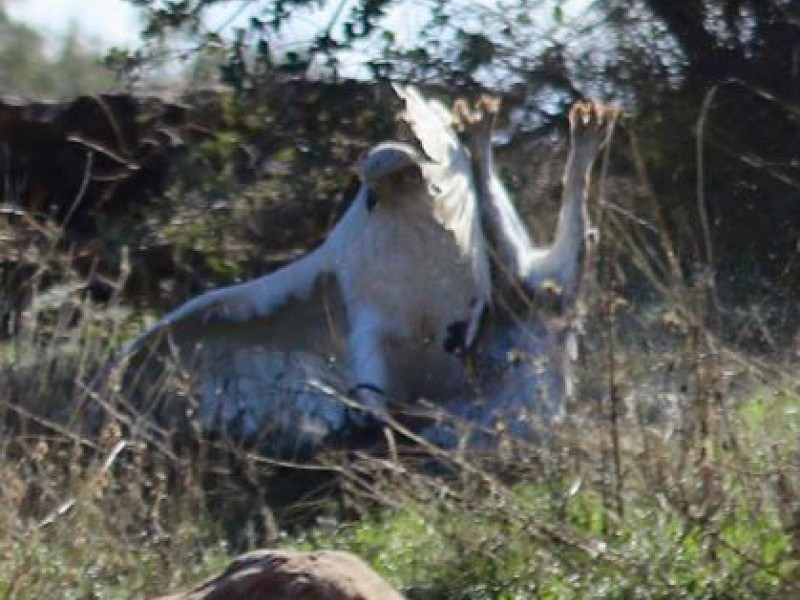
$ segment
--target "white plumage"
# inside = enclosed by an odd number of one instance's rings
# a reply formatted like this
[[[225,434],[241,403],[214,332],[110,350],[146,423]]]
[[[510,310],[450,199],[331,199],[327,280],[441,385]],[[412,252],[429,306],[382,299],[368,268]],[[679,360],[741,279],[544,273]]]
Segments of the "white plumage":
[[[396,86],[395,90],[405,103],[404,117],[421,149],[397,142],[380,143],[367,153],[360,166],[361,185],[354,201],[320,247],[281,269],[253,281],[209,292],[182,304],[120,350],[112,364],[165,334],[179,348],[183,363],[196,375],[201,390],[200,413],[205,429],[234,428],[241,437],[259,437],[275,453],[314,449],[328,435],[346,427],[348,414],[342,397],[353,398],[380,418],[391,401],[430,400],[472,429],[472,444],[493,443],[498,430],[529,438],[541,424],[544,430],[562,414],[566,380],[563,357],[567,333],[563,318],[552,319],[574,303],[584,260],[588,182],[593,160],[612,130],[617,110],[581,102],[571,112],[571,148],[565,172],[562,208],[551,247],[535,248],[494,167],[490,140],[498,103],[484,100],[476,113],[459,108],[469,148],[464,147],[451,127],[452,115],[440,103],[422,98],[414,88]],[[462,433],[445,420],[422,429],[427,439],[446,445],[457,443]],[[494,248],[491,275],[485,236]],[[469,351],[467,362],[453,351]]]
[[[484,318],[481,335],[471,352],[475,378],[480,384],[479,403],[458,398],[445,403],[446,410],[467,423],[473,445],[496,442],[496,431],[505,431],[522,438],[546,438],[552,426],[563,415],[565,394],[568,384],[566,345],[570,333],[566,316],[575,302],[585,262],[588,225],[587,202],[591,169],[600,147],[609,139],[619,111],[615,108],[589,102],[577,102],[570,112],[570,150],[564,173],[562,204],[552,245],[535,248],[495,169],[491,141],[499,102],[483,97],[474,113],[462,103],[457,105],[457,112],[472,155],[483,229],[492,247],[494,283],[492,309]],[[454,428],[436,426],[426,429],[426,437],[445,445],[454,444],[462,433]]]
[[[176,308],[128,344],[116,356],[117,361],[165,333],[177,345],[186,364],[196,373],[202,392],[200,412],[205,428],[232,427],[248,438],[258,434],[279,451],[314,447],[329,433],[344,426],[346,413],[339,396],[353,389],[356,399],[380,415],[387,399],[405,401],[420,395],[434,399],[466,394],[460,361],[444,349],[452,324],[465,323],[467,343],[474,337],[480,315],[491,294],[489,268],[481,230],[469,156],[449,126],[450,114],[436,101],[424,100],[413,88],[395,87],[406,108],[403,116],[419,141],[423,154],[409,145],[386,141],[370,150],[361,163],[361,187],[347,211],[320,247],[293,263],[253,281],[205,293]]]

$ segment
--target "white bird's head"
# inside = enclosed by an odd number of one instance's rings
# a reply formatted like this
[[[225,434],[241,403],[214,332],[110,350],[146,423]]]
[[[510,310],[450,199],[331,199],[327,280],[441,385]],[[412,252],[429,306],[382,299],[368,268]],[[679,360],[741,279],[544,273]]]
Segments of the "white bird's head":
[[[361,179],[368,191],[367,205],[370,210],[379,202],[389,201],[393,198],[400,197],[405,197],[410,193],[417,193],[422,190],[426,190],[423,173],[421,166],[424,160],[414,148],[406,144],[395,142],[383,142],[372,148],[362,159],[359,170]]]

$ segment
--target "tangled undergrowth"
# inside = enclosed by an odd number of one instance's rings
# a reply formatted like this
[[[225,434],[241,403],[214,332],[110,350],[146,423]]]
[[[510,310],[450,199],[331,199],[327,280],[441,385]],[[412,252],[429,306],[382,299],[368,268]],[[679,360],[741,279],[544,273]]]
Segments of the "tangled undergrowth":
[[[171,374],[146,406],[117,390],[105,399],[94,398],[85,383],[115,340],[126,335],[122,312],[94,314],[88,305],[60,303],[57,314],[47,309],[44,296],[31,304],[42,312],[27,315],[30,326],[4,345],[1,393],[4,434],[1,447],[0,594],[7,598],[145,598],[192,583],[220,568],[233,553],[258,546],[335,547],[356,551],[413,599],[794,597],[797,593],[800,546],[800,480],[797,462],[800,404],[794,374],[776,358],[756,357],[735,351],[695,319],[699,313],[677,304],[657,318],[614,300],[615,307],[590,335],[569,417],[547,442],[534,447],[507,440],[493,456],[460,455],[410,443],[400,430],[378,451],[330,451],[313,464],[289,465],[258,456],[228,440],[207,440],[162,428],[149,414],[162,402],[191,402],[191,392],[179,371]],[[99,400],[103,402],[100,432],[89,430]]]

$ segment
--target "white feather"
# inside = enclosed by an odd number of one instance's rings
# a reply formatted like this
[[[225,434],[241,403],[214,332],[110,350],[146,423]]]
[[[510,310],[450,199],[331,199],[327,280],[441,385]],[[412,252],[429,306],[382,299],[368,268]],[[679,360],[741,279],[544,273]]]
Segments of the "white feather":
[[[253,281],[205,293],[174,309],[121,350],[119,359],[166,332],[176,343],[201,382],[201,416],[207,428],[234,424],[246,436],[262,434],[273,438],[273,446],[287,451],[318,443],[326,434],[344,426],[344,408],[336,398],[356,386],[384,390],[390,399],[406,401],[420,395],[432,398],[463,388],[465,378],[459,361],[442,349],[449,325],[466,320],[472,336],[490,292],[489,267],[479,223],[477,202],[468,155],[451,129],[441,104],[424,100],[413,88],[396,88],[406,103],[405,117],[433,163],[421,157],[411,146],[395,143],[378,144],[361,163],[362,186],[347,212],[319,248],[293,263]],[[416,169],[423,176],[418,185],[393,185],[398,181]],[[369,206],[370,189],[382,191],[376,206]],[[363,394],[362,399],[375,402],[374,394]]]

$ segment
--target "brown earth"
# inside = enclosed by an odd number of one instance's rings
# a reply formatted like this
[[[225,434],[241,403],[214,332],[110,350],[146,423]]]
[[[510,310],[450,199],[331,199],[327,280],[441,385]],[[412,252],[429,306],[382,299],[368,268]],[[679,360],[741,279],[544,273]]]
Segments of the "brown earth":
[[[348,552],[325,550],[313,552],[299,552],[275,550],[260,550],[240,556],[220,574],[188,592],[157,598],[153,600],[404,600],[401,595],[359,558]]]

